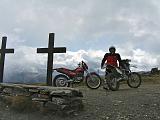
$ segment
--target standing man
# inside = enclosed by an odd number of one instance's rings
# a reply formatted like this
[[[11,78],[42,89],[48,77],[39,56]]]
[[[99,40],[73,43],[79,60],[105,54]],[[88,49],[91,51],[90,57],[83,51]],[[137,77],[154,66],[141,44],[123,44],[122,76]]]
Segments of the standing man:
[[[118,61],[120,65],[121,59],[121,57],[119,53],[114,53],[116,52],[116,48],[113,46],[112,45],[109,49],[109,53],[107,53],[105,54],[103,59],[102,60],[101,64],[101,68],[103,68],[104,64],[107,64],[117,67],[119,66],[118,63]],[[112,71],[108,68],[106,68],[106,75],[104,76],[107,76],[108,72],[110,72]],[[107,89],[106,85],[105,87],[104,85],[104,89]]]

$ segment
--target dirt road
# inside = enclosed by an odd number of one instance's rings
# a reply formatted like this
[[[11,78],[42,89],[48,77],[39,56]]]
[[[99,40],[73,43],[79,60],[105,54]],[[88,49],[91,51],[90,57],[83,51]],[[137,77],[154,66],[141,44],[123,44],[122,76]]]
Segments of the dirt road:
[[[97,90],[93,90],[89,89],[86,87],[79,87],[79,89],[83,92],[84,96],[84,110],[72,116],[60,117],[51,112],[47,113],[36,112],[32,113],[17,113],[13,111],[10,110],[0,102],[0,120],[160,120],[160,84],[155,84],[143,83],[141,87],[137,89],[132,89],[130,88],[126,85],[121,85],[119,91],[105,91],[104,89],[100,88]]]

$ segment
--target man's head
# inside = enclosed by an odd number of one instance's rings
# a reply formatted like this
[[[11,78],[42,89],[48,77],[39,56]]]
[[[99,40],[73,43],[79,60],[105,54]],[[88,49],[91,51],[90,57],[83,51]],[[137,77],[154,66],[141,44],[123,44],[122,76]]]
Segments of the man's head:
[[[116,48],[113,46],[112,45],[109,49],[109,51],[112,55],[113,54],[116,52]]]

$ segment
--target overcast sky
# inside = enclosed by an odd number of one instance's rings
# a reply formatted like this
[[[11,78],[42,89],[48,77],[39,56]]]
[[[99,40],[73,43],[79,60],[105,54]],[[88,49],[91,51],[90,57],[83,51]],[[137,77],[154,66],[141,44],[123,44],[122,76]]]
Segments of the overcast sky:
[[[56,54],[54,61],[54,63],[60,66],[68,66],[72,68],[81,60],[86,60],[92,68],[99,69],[101,60],[106,52],[108,52],[108,47],[113,45],[117,47],[117,51],[121,54],[122,58],[131,58],[134,64],[139,65],[139,69],[149,69],[152,67],[160,66],[160,53],[159,55],[160,47],[160,0],[1,0],[0,5],[0,37],[7,36],[8,40],[7,47],[14,48],[15,50],[15,55],[7,55],[5,67],[5,77],[13,69],[18,71],[21,70],[36,71],[40,66],[45,68],[46,62],[46,56],[36,54],[36,47],[47,47],[48,41],[48,33],[53,32],[56,34],[55,39],[55,46],[67,47],[67,54]]]

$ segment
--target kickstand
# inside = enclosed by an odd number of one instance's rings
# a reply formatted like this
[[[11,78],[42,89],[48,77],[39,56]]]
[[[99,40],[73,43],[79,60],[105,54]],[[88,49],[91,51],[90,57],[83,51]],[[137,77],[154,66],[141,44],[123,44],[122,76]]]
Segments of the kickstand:
[[[71,82],[71,86],[73,89],[73,82]]]

